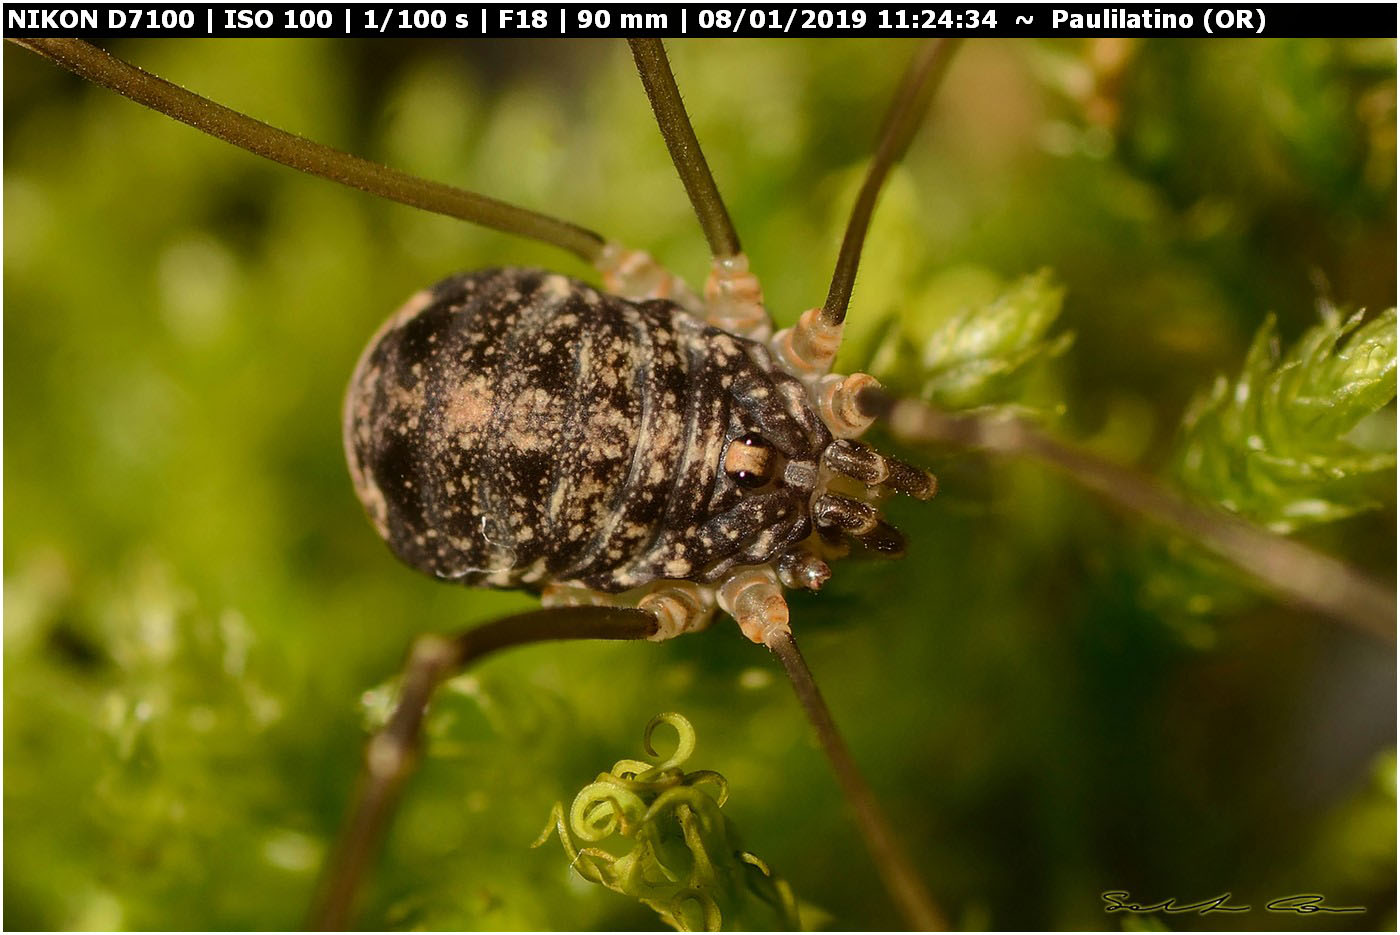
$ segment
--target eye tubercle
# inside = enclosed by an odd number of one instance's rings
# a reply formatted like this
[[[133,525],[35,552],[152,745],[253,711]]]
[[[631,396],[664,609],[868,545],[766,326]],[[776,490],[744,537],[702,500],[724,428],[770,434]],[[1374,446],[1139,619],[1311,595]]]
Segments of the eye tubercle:
[[[779,457],[769,442],[757,433],[748,433],[729,442],[724,455],[723,466],[726,473],[740,488],[757,489],[770,483],[778,473]]]

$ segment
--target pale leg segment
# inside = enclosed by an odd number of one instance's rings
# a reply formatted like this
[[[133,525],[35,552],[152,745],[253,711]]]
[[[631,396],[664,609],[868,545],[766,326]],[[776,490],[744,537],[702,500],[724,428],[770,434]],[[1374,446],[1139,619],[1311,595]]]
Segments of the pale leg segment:
[[[683,279],[669,272],[647,252],[624,247],[616,243],[608,243],[603,249],[594,265],[602,274],[605,287],[609,292],[631,300],[665,299],[674,302],[693,314],[703,315],[703,303],[690,289]]]
[[[762,343],[768,340],[772,332],[772,324],[764,303],[761,286],[757,276],[749,270],[749,263],[746,254],[739,253],[734,255],[713,258],[705,287],[705,320],[714,327]]]
[[[704,290],[703,301],[692,292],[682,278],[671,273],[646,252],[610,243],[604,247],[595,265],[603,275],[605,286],[610,292],[632,300],[666,299],[674,302],[712,326],[760,342],[767,341],[772,332],[771,320],[766,311],[759,279],[749,269],[747,256],[741,253],[713,259]]]
[[[741,567],[717,587],[702,586],[689,581],[665,579],[639,589],[619,594],[609,594],[573,584],[551,584],[542,591],[541,600],[545,608],[582,606],[634,607],[652,614],[658,622],[657,632],[648,638],[656,642],[705,629],[719,609],[735,618],[745,636],[755,643],[766,644],[777,634],[789,632],[789,615],[778,573],[771,565]],[[823,581],[830,570],[818,560]]]
[[[705,629],[712,621],[717,604],[715,590],[688,581],[663,579],[641,588],[619,594],[610,594],[574,584],[551,584],[541,592],[541,602],[544,607],[599,606],[634,608],[653,614],[659,627],[648,639],[658,642]]]
[[[791,635],[789,609],[784,599],[782,587],[773,568],[765,565],[748,568],[733,575],[720,586],[718,597],[720,607],[736,619],[744,635],[752,641],[761,645],[770,645],[779,635]]]
[[[794,326],[778,331],[769,342],[771,351],[786,371],[803,381],[813,402],[828,427],[837,438],[847,439],[859,437],[873,424],[874,419],[862,412],[856,403],[857,394],[866,389],[879,388],[880,384],[871,375],[859,372],[844,376],[829,373],[841,345],[843,324],[824,321],[821,307],[814,307],[804,312]]]

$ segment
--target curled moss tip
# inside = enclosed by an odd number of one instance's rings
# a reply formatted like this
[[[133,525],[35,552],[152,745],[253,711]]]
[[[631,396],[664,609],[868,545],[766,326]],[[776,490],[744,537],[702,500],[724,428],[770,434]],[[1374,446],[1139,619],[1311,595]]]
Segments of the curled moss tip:
[[[720,810],[730,794],[727,780],[714,770],[683,771],[682,767],[696,750],[696,732],[688,720],[678,713],[662,713],[653,718],[644,729],[643,745],[650,762],[623,759],[580,790],[568,808],[558,802],[551,811],[549,823],[532,846],[538,847],[557,834],[572,866],[583,878],[638,900],[657,912],[664,923],[680,931],[717,931],[723,928],[799,928],[798,905],[790,887],[761,860],[742,847],[736,827]],[[653,743],[654,734],[661,725],[669,725],[677,734],[676,749],[664,757]],[[580,849],[576,840],[592,845]]]

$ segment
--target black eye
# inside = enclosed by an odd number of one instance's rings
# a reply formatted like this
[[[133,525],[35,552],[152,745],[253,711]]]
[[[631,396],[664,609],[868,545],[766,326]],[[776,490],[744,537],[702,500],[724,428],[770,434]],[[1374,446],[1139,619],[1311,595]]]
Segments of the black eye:
[[[724,456],[724,471],[738,486],[748,489],[755,489],[765,486],[775,477],[777,466],[777,457],[771,445],[758,434],[749,433],[730,441]]]

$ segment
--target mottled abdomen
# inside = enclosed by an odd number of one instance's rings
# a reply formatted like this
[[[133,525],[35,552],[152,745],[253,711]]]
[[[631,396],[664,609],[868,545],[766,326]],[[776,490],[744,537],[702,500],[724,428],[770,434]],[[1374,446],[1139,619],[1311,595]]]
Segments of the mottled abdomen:
[[[744,373],[755,369],[745,342],[696,321],[668,301],[629,302],[563,276],[537,270],[506,268],[457,276],[413,297],[378,333],[356,367],[345,406],[345,444],[356,490],[381,535],[403,561],[437,577],[490,586],[539,588],[551,581],[574,581],[599,590],[620,591],[660,577],[703,577],[727,548],[736,560],[753,558],[734,540],[716,544],[705,523],[717,513],[734,512],[740,495],[715,475],[731,422],[729,395],[736,361]]]

